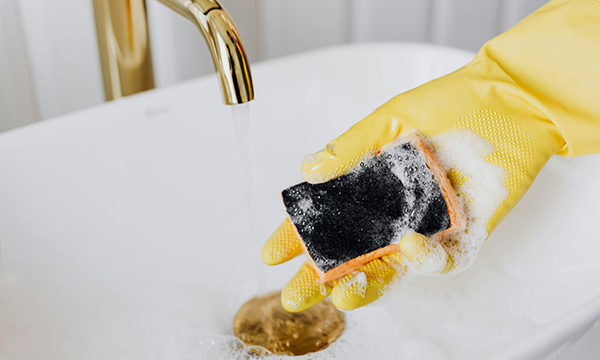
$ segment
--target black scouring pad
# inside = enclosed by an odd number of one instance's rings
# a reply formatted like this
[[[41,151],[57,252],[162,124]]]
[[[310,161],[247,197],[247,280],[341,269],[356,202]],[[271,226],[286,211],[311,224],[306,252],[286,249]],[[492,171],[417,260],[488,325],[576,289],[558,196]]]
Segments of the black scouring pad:
[[[364,161],[350,173],[321,184],[300,183],[283,191],[282,198],[290,219],[295,226],[314,265],[327,280],[330,271],[334,279],[358,266],[345,266],[350,260],[362,257],[366,261],[371,260],[366,255],[398,243],[408,228],[427,236],[449,229],[452,225],[447,203],[435,173],[430,170],[427,161],[431,153],[423,155],[421,142],[403,142],[376,156]]]

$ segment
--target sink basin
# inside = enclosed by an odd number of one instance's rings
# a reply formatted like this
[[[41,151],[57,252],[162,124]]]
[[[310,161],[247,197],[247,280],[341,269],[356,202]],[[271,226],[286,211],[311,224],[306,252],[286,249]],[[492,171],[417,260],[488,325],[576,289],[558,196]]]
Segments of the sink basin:
[[[258,258],[263,242],[285,217],[279,191],[301,180],[298,167],[303,156],[320,148],[394,95],[461,67],[474,56],[470,53],[443,47],[398,43],[354,45],[317,51],[253,65],[257,99],[248,105],[251,149],[255,162],[259,204],[251,227],[243,189],[242,167],[229,106],[222,106],[215,76],[204,77],[168,88],[151,91],[2,134],[0,138],[0,219],[1,239],[0,345],[3,359],[226,359],[245,358],[239,344],[232,338],[232,319],[238,307],[257,292],[281,288],[300,266],[303,258],[273,268],[261,265]],[[600,223],[598,218],[600,154],[572,159],[552,158],[521,202],[490,237],[470,270],[451,277],[422,277],[404,284],[373,305],[347,314],[347,330],[339,341],[312,358],[415,358],[421,353],[429,359],[539,359],[553,355],[577,339],[600,315]]]

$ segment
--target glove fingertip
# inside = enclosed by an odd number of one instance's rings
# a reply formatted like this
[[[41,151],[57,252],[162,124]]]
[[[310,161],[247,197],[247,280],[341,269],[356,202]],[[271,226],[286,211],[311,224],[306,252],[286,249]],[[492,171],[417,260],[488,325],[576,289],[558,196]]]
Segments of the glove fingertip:
[[[291,280],[285,286],[281,293],[281,302],[284,309],[290,312],[300,312],[318,303],[327,297],[331,291],[331,287],[326,284],[321,283],[317,274],[308,263],[305,263]]]
[[[426,236],[410,230],[402,238],[399,245],[402,252],[409,261],[415,265],[417,269],[427,274],[438,274],[448,269],[449,259],[447,252],[440,243]]]
[[[302,244],[293,225],[289,219],[286,219],[279,227],[269,238],[265,243],[261,252],[261,258],[264,263],[268,265],[276,265],[287,261],[301,254],[302,252]]]

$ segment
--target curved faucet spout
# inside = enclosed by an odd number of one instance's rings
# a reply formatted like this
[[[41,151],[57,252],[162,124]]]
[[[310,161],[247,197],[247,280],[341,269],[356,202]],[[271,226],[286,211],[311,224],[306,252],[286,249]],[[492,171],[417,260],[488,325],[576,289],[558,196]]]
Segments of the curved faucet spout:
[[[229,15],[217,1],[211,0],[158,0],[194,23],[202,33],[208,45],[221,86],[224,102],[230,105],[244,103],[254,99],[254,92],[250,69],[241,38]]]

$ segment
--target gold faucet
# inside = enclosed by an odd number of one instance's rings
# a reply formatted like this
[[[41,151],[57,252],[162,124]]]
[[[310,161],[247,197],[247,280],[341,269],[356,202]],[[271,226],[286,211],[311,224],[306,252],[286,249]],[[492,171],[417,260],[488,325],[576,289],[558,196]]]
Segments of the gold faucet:
[[[100,55],[106,99],[110,100],[154,88],[154,80],[147,19],[146,0],[93,0],[94,6]],[[212,57],[216,72],[220,82],[224,102],[229,105],[245,103],[254,99],[253,85],[249,65],[241,39],[230,17],[220,4],[214,0],[158,0],[193,22],[203,34]]]

